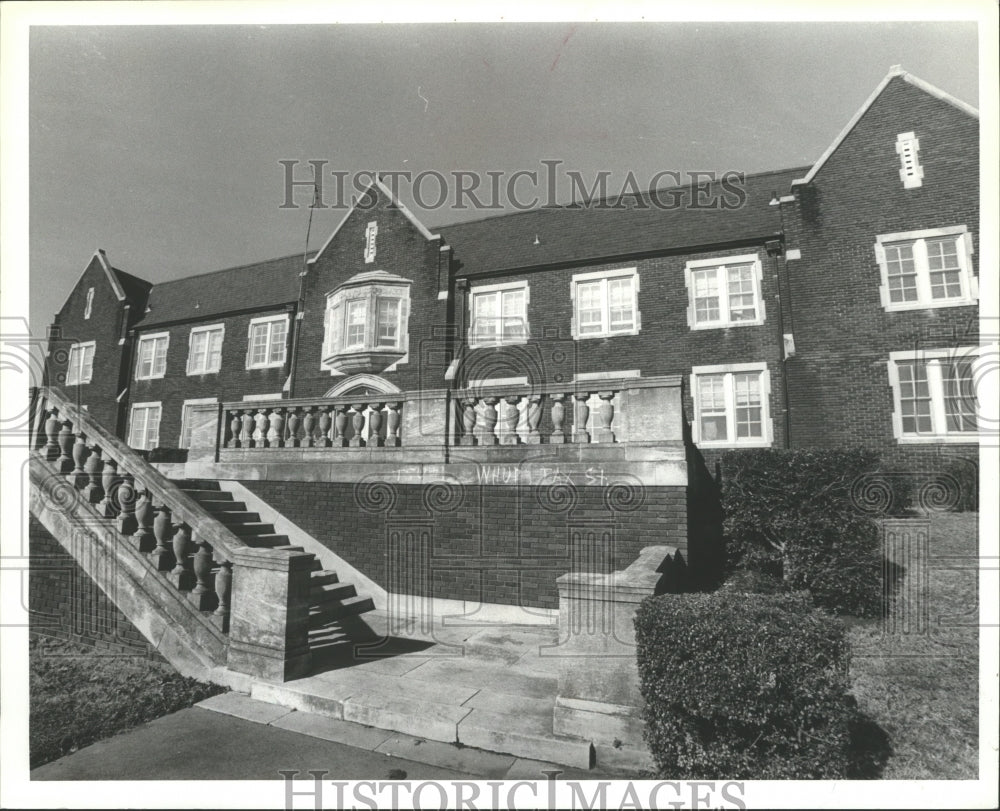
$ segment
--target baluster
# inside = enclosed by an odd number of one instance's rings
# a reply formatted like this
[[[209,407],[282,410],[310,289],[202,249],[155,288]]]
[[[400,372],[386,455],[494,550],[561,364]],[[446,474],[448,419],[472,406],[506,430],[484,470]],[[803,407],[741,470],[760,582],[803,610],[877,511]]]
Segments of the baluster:
[[[285,409],[286,416],[285,420],[284,441],[284,446],[292,448],[299,447],[300,442],[298,434],[301,421],[297,407],[290,407]]]
[[[158,571],[166,572],[171,570],[175,563],[174,553],[170,544],[172,533],[171,512],[168,507],[164,506],[157,511],[153,524],[153,530],[156,541],[156,546],[151,554]]]
[[[59,435],[62,424],[58,416],[58,409],[54,406],[48,413],[48,417],[44,422],[45,443],[44,447],[46,461],[53,461],[59,458],[60,452]]]
[[[384,440],[381,434],[381,429],[383,417],[381,409],[386,405],[383,403],[374,402],[369,404],[368,437],[367,443],[369,447],[380,447],[384,445]]]
[[[482,444],[487,445],[497,445],[497,439],[495,432],[496,425],[498,420],[496,406],[499,401],[499,397],[486,397],[481,400],[484,404],[482,432],[480,439]]]
[[[334,407],[336,411],[335,424],[335,434],[333,444],[336,447],[347,447],[348,441],[345,435],[348,424],[348,406],[344,405],[338,405]]]
[[[353,430],[353,434],[348,443],[349,447],[361,447],[365,444],[362,435],[365,417],[364,416],[365,404],[356,404],[351,406],[352,411],[351,422]]]
[[[476,402],[476,398],[465,398],[461,400],[463,433],[460,439],[460,445],[467,446],[472,446],[476,444],[476,439],[475,432],[477,420]]]
[[[88,452],[86,444],[86,435],[81,431],[76,435],[76,439],[72,449],[72,456],[74,467],[72,471],[66,478],[73,483],[73,486],[77,489],[82,489],[87,485],[89,478],[84,468],[84,463],[87,458]]]
[[[586,431],[590,409],[588,404],[589,394],[584,392],[578,392],[573,394],[576,404],[574,424],[573,441],[576,443],[590,443],[590,434]]]
[[[232,586],[232,563],[223,560],[215,577],[215,590],[218,601],[218,605],[214,613],[224,632],[228,631],[228,624],[230,609],[230,601]]]
[[[400,445],[400,439],[398,435],[400,420],[400,411],[401,403],[397,402],[388,402],[386,405],[388,412],[386,422],[386,435],[385,442],[386,446],[397,447]]]
[[[254,440],[254,447],[259,448],[267,448],[267,437],[269,429],[269,422],[265,409],[259,409],[254,417],[255,429],[253,436]]]
[[[135,512],[136,528],[132,537],[139,551],[144,553],[151,552],[155,546],[154,519],[154,511],[151,494],[148,488],[143,488],[141,498],[136,502]]]
[[[319,435],[316,444],[319,447],[329,447],[333,445],[333,439],[331,432],[333,429],[333,420],[331,416],[332,407],[320,407],[318,418]]]
[[[254,432],[256,423],[253,417],[253,409],[248,409],[243,411],[241,419],[240,448],[250,448],[254,447]]]
[[[136,491],[134,479],[131,473],[125,472],[117,491],[120,512],[117,519],[117,528],[119,533],[126,536],[134,534],[138,528],[136,516]]]
[[[312,448],[315,444],[315,423],[316,425],[315,409],[312,405],[304,408],[304,415],[302,423],[305,442],[305,447]]]
[[[194,575],[191,569],[190,553],[191,547],[191,531],[189,526],[183,522],[175,525],[172,545],[175,561],[175,565],[171,573],[171,578],[178,590],[187,591],[193,587]]]
[[[594,429],[594,442],[615,442],[615,435],[612,429],[612,424],[614,417],[614,410],[612,400],[616,393],[609,391],[597,392],[601,402],[597,413],[600,421],[600,425]]]
[[[198,550],[193,559],[193,570],[196,582],[189,596],[192,601],[200,611],[207,611],[216,608],[217,604],[216,595],[211,583],[211,575],[214,564],[212,548],[208,542],[198,539]]]
[[[108,459],[104,463],[101,485],[105,496],[98,506],[99,511],[105,518],[115,518],[120,511],[120,506],[117,502],[119,495],[120,480],[118,476],[117,465],[113,459]]]
[[[231,416],[229,424],[230,438],[225,447],[230,447],[239,448],[243,446],[241,440],[240,433],[242,425],[238,410],[232,410],[227,413]]]
[[[553,426],[553,431],[550,437],[550,444],[563,444],[566,440],[564,425],[565,413],[565,407],[563,401],[566,394],[558,393],[549,395],[552,401],[551,411],[550,415]]]
[[[84,470],[87,475],[87,484],[83,490],[84,497],[91,503],[96,504],[104,498],[104,491],[100,481],[104,466],[101,449],[96,443],[90,447],[90,453],[84,465]]]
[[[526,439],[526,444],[541,444],[541,436],[539,430],[539,426],[542,414],[542,396],[537,394],[528,396],[527,419],[528,435]]]
[[[507,405],[504,413],[505,431],[503,439],[503,444],[512,445],[520,444],[520,438],[517,432],[517,427],[520,417],[518,406],[521,399],[521,395],[510,395],[503,398]]]
[[[67,419],[62,422],[58,435],[59,450],[60,454],[57,463],[60,473],[68,473],[73,470],[74,464],[72,456],[75,438],[70,421]]]
[[[276,407],[271,410],[269,417],[269,427],[267,435],[267,447],[278,448],[285,446],[285,440],[283,431],[285,424],[285,407]]]

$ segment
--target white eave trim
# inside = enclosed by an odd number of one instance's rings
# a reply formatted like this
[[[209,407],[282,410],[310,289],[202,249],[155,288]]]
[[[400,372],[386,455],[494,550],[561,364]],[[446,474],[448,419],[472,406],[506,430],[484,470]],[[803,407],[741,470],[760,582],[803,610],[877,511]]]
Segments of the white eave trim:
[[[57,313],[61,313],[65,309],[66,305],[78,286],[80,281],[91,265],[95,257],[100,263],[111,286],[114,293],[119,301],[124,301],[126,298],[125,293],[117,277],[108,262],[105,253],[102,249],[98,248],[83,269]]]
[[[951,105],[977,119],[979,115],[978,109],[960,100],[943,90],[897,67],[891,69],[840,133],[812,167],[806,176],[792,181],[791,186],[804,185],[810,183],[818,172],[846,138],[884,90],[891,80],[897,76],[917,88]]]
[[[398,209],[418,230],[427,241],[440,239],[440,234],[433,234],[413,215],[411,211],[394,196],[389,188],[378,179],[366,188],[365,193],[376,187],[389,199],[390,203]],[[312,258],[307,260],[307,264],[314,264],[329,246],[357,206],[353,205],[348,211],[342,220],[338,224],[323,245]]]

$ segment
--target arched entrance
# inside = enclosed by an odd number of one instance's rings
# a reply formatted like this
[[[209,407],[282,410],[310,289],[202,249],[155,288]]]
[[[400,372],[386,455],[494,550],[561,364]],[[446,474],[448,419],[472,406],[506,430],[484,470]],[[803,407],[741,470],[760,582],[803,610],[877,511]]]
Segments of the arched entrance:
[[[400,389],[385,379],[371,374],[358,374],[346,378],[335,385],[326,392],[324,397],[339,397],[357,395],[400,393]]]

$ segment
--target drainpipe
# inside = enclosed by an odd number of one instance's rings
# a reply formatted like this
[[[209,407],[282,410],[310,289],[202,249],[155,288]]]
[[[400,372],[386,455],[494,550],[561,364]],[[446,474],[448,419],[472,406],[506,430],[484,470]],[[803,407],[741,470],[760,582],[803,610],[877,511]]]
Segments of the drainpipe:
[[[778,343],[781,351],[782,371],[782,397],[784,414],[783,418],[786,448],[791,448],[791,428],[789,398],[789,390],[787,378],[787,355],[784,344],[784,297],[782,290],[780,267],[780,262],[784,252],[784,233],[782,229],[781,238],[765,242],[765,248],[773,264],[773,275],[777,285],[778,313]]]

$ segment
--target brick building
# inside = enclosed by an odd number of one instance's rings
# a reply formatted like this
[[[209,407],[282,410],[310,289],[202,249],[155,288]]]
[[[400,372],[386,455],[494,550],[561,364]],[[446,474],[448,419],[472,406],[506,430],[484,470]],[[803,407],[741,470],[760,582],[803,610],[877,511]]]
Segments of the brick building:
[[[691,478],[673,479],[646,444],[688,441],[687,468],[694,448],[709,465],[728,448],[864,445],[914,472],[935,470],[945,457],[979,458],[974,382],[978,371],[978,118],[976,110],[903,71],[894,68],[815,164],[696,187],[668,189],[607,205],[550,207],[428,230],[377,181],[311,258],[292,256],[159,284],[116,271],[99,251],[57,315],[49,375],[134,448],[189,448],[222,478],[240,479],[380,582],[391,581],[389,555],[374,551],[371,540],[391,524],[389,511],[357,510],[359,483],[388,468],[360,466],[361,461],[394,463],[472,465],[477,469],[454,474],[462,492],[444,491],[436,507],[426,497],[427,474],[392,473],[395,516],[430,515],[438,525],[434,538],[410,541],[438,562],[433,577],[401,590],[508,603],[514,590],[529,604],[554,608],[553,573],[566,570],[565,555],[551,562],[551,530],[592,525],[607,505],[605,470],[630,471],[646,495],[618,526],[617,547],[597,568],[622,567],[653,537],[687,550],[693,521]],[[571,467],[572,510],[535,509],[518,489],[533,478],[516,467],[544,450]],[[641,394],[677,380],[681,407],[676,435],[657,433],[669,406],[645,411]],[[347,462],[303,473],[308,454],[333,446]],[[629,442],[638,456],[602,456],[602,445]],[[237,468],[268,448],[272,464],[249,473]],[[587,458],[568,456],[574,443],[590,444]]]

